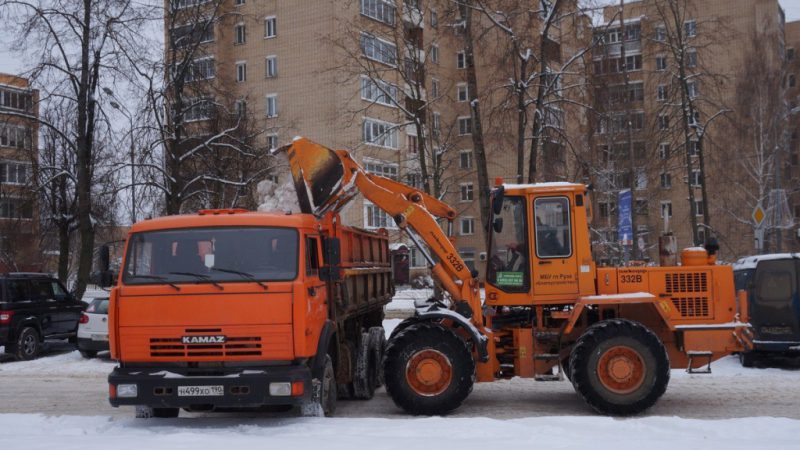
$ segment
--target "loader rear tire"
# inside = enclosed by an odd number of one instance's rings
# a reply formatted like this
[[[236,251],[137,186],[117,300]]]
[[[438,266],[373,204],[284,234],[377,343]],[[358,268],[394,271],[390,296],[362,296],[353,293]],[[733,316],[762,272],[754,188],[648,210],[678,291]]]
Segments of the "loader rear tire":
[[[457,409],[471,392],[475,379],[475,363],[467,343],[451,330],[439,324],[427,322],[421,322],[409,326],[394,336],[387,345],[384,360],[384,373],[386,390],[398,407],[413,415],[442,415]]]
[[[666,391],[670,375],[670,364],[666,350],[657,336],[650,330],[637,322],[621,319],[612,319],[593,324],[578,340],[571,351],[569,362],[569,370],[574,388],[592,408],[603,414],[624,416],[638,414],[652,406]]]

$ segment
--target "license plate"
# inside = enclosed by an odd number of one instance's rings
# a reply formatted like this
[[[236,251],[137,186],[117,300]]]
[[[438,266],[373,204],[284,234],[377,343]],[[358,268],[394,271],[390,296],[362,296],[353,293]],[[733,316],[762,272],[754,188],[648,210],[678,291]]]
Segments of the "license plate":
[[[223,386],[219,385],[214,385],[210,386],[178,386],[178,396],[224,396],[224,390]]]
[[[91,336],[91,340],[96,341],[108,341],[108,335],[105,335],[95,334]]]

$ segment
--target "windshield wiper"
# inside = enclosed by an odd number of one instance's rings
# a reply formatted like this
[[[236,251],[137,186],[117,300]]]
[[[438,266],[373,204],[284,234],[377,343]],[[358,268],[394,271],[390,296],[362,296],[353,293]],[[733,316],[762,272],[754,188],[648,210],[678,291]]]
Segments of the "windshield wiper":
[[[235,274],[254,282],[261,286],[264,290],[268,290],[268,285],[267,285],[261,281],[255,279],[255,278],[251,273],[231,269],[212,267],[211,270],[227,273]]]
[[[190,272],[167,272],[173,275],[190,276],[200,281],[208,281],[213,285],[221,290],[225,290],[223,286],[215,281],[208,275]]]
[[[156,279],[155,280],[165,281],[169,285],[178,291],[180,291],[180,287],[173,283],[169,281],[166,281],[167,280],[166,278],[162,276],[152,275],[132,275],[133,278]]]

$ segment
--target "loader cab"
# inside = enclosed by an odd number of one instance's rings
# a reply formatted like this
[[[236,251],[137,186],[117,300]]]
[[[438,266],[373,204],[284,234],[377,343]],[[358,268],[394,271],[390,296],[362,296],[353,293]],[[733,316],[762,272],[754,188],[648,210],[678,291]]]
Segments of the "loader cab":
[[[578,296],[594,293],[594,265],[591,259],[587,226],[586,189],[584,185],[568,183],[542,183],[526,185],[499,185],[492,193],[492,220],[490,224],[487,275],[487,305],[529,305],[545,303],[573,302]]]

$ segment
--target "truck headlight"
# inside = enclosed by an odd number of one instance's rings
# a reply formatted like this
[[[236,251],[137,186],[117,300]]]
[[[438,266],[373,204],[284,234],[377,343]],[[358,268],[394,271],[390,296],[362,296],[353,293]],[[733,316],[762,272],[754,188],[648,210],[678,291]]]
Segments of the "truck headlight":
[[[287,382],[274,382],[269,384],[269,394],[272,396],[291,396],[292,390],[291,383]]]
[[[118,384],[117,387],[117,397],[123,397],[130,398],[138,396],[138,390],[136,384]]]

